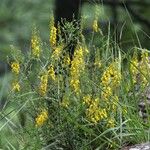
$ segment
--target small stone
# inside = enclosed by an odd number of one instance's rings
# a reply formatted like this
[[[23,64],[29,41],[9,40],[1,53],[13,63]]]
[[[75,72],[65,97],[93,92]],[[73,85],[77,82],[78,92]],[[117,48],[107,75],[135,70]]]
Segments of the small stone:
[[[143,102],[141,102],[137,105],[141,108],[145,108],[145,103]]]

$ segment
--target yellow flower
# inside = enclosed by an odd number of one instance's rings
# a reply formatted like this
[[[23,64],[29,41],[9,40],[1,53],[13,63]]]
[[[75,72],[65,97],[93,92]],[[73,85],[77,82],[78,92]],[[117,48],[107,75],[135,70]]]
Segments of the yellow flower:
[[[149,54],[148,50],[146,50],[144,49],[141,54],[141,61],[139,61],[137,56],[137,52],[135,52],[132,59],[131,60],[130,66],[130,70],[132,77],[133,83],[138,83],[140,82],[141,87],[144,88],[147,86],[148,86],[149,82],[147,79],[148,76],[149,78],[150,62],[149,58]]]
[[[139,82],[141,82],[141,86],[145,88],[147,85],[148,87],[149,82],[148,79],[149,77],[150,65],[149,66],[150,63],[148,50],[143,50],[141,56],[142,59],[141,60],[139,64],[139,67],[138,67],[140,70],[141,71],[140,76],[141,81]]]
[[[113,110],[113,112],[116,112],[117,110],[118,103],[119,101],[118,96],[112,96],[112,99],[111,110]]]
[[[69,104],[69,102],[67,101],[62,101],[61,106],[65,107],[63,108],[68,108]]]
[[[83,104],[85,104],[89,106],[90,106],[91,102],[91,96],[89,95],[87,95],[83,97]]]
[[[36,29],[35,29],[32,34],[31,43],[32,54],[35,58],[39,58],[40,56],[41,51],[40,44],[40,39],[38,34],[37,33]]]
[[[119,66],[119,62],[117,61],[113,61],[115,62],[112,62],[109,66],[104,72],[101,78],[101,83],[102,89],[101,96],[102,100],[104,100],[106,105],[105,105],[107,109],[107,111],[113,110],[113,112],[116,112],[116,110],[118,102],[118,98],[115,94],[114,96],[114,91],[115,93],[117,89],[120,85],[121,79],[121,72]],[[113,103],[112,104],[111,99],[113,99]]]
[[[49,32],[51,33],[50,36],[50,44],[52,47],[56,46],[56,43],[57,31],[56,27],[52,27],[51,31]]]
[[[65,66],[69,66],[71,62],[69,55],[65,55],[64,57],[63,64]]]
[[[147,63],[149,63],[149,55],[148,50],[145,50],[145,48],[142,52],[141,58],[143,59],[140,61]]]
[[[19,74],[20,68],[20,66],[18,62],[13,62],[11,65],[12,72],[16,74]]]
[[[48,73],[49,77],[53,78],[51,79],[55,81],[56,78],[54,68],[51,64],[48,68]]]
[[[100,108],[99,103],[99,99],[97,98],[93,100],[94,99],[91,99],[89,95],[85,97],[84,96],[85,101],[85,105],[86,104],[88,105],[88,109],[86,111],[86,115],[89,120],[90,121],[96,124],[100,121],[106,118],[107,118],[107,114],[106,109],[102,108],[104,109]]]
[[[18,92],[20,91],[20,84],[18,82],[14,82],[13,84],[12,82],[12,90]]]
[[[84,70],[84,63],[83,54],[83,50],[81,46],[77,46],[77,48],[75,50],[74,57],[71,63],[71,70],[70,68],[71,72],[71,76],[75,76],[80,74],[79,73],[83,70]]]
[[[49,39],[50,45],[53,49],[56,45],[57,31],[56,27],[54,25],[54,18],[52,15],[50,22],[50,38]]]
[[[78,78],[76,79],[75,77],[74,79],[72,78],[70,83],[72,87],[73,88],[75,93],[78,93],[79,91],[80,84],[79,86],[79,84],[80,82]]]
[[[39,127],[43,125],[46,121],[48,118],[48,111],[47,110],[43,110],[36,118],[35,120],[37,128],[38,127]]]
[[[62,107],[67,108],[69,107],[69,100],[67,96],[64,96],[62,102],[60,104]]]
[[[97,19],[96,18],[93,22],[93,30],[94,32],[98,32],[99,31]]]
[[[112,90],[109,86],[107,87],[103,87],[103,90],[101,94],[102,98],[102,99],[107,100],[112,96]]]
[[[60,57],[62,51],[64,47],[64,45],[62,44],[56,47],[53,47],[53,51],[52,58],[55,58],[53,59],[58,60]]]
[[[115,127],[115,120],[111,118],[110,118],[107,123],[107,127],[111,128]]]
[[[71,73],[71,80],[70,84],[72,88],[73,87],[74,90],[77,94],[80,90],[79,91],[79,86],[80,80],[79,82],[80,77],[80,73],[84,70],[85,65],[84,62],[83,51],[82,47],[78,45],[75,50],[74,55],[74,57],[72,61],[71,62],[70,75]]]
[[[41,76],[40,80],[41,80],[39,88],[39,92],[41,96],[44,96],[46,94],[47,90],[48,79],[48,75],[46,74],[45,74]]]
[[[103,87],[107,87],[110,86],[111,88],[115,88],[119,86],[120,84],[121,78],[121,74],[120,70],[118,66],[118,62],[116,62],[118,61],[114,62],[107,68],[103,74],[101,79],[101,83]]]
[[[138,69],[137,69],[139,64],[138,63],[137,53],[134,53],[133,57],[130,64],[130,70],[132,77],[133,83],[136,83],[137,82],[136,79],[138,72],[139,72]]]
[[[127,107],[123,107],[122,111],[124,115],[127,114]]]
[[[99,68],[101,68],[102,65],[100,61],[96,60],[95,59],[94,65]]]

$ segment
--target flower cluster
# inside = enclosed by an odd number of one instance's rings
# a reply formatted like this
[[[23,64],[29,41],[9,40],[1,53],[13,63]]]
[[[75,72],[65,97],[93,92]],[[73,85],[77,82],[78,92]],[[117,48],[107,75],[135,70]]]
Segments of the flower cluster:
[[[120,68],[119,63],[116,59],[116,61],[112,62],[109,66],[104,72],[101,78],[101,82],[102,88],[101,97],[104,101],[105,99],[105,106],[108,112],[109,110],[109,113],[111,109],[112,113],[112,114],[116,113],[118,102],[119,101],[118,97],[115,92],[115,90],[119,87],[121,80],[121,72]],[[107,127],[114,127],[115,123],[115,119],[110,116],[112,115],[108,116],[107,123]]]
[[[13,82],[12,85],[12,90],[18,92],[20,91],[20,84],[17,82]]]
[[[57,31],[56,27],[53,26],[51,29],[50,34],[50,44],[53,48],[56,44]]]
[[[56,79],[55,73],[53,65],[50,65],[48,68],[48,75],[51,79],[55,81]]]
[[[38,34],[36,30],[37,29],[35,29],[32,34],[31,43],[32,54],[35,58],[39,58],[40,56],[41,51],[40,44],[40,39]]]
[[[88,107],[86,111],[86,115],[89,120],[90,121],[94,123],[95,124],[96,124],[106,118],[107,118],[107,113],[105,108],[100,108],[99,104],[99,100],[98,98],[94,99],[92,99],[90,95],[86,95],[88,96],[83,97],[83,103],[87,105],[87,107]]]
[[[35,119],[36,125],[38,127],[42,126],[44,123],[48,118],[48,111],[47,110],[43,110]]]
[[[142,85],[144,87],[148,86],[149,82],[147,78],[149,77],[150,65],[149,54],[147,50],[143,50],[142,53],[141,58],[142,58],[140,63],[139,64],[140,71],[142,72],[141,74],[141,78],[140,76]]]
[[[11,64],[11,69],[13,74],[14,73],[14,75],[16,75],[17,78],[18,78],[18,76],[20,71],[20,65],[18,61],[14,61],[14,62],[12,62],[12,64]],[[18,92],[20,91],[20,85],[18,81],[15,81],[12,83],[12,90]],[[17,79],[18,80],[18,79]]]
[[[79,89],[80,79],[79,81],[81,71],[85,70],[84,69],[84,64],[83,51],[82,47],[78,45],[75,50],[74,57],[72,61],[71,62],[70,75],[71,73],[71,80],[70,84],[72,88],[73,88],[76,93],[80,92],[79,91]]]
[[[108,118],[107,125],[108,128],[113,128],[115,125],[115,119],[114,118],[110,118],[109,120]]]
[[[96,19],[94,19],[92,27],[93,27],[93,31],[96,32],[100,31],[99,27],[98,26],[98,22],[99,14],[99,10],[97,6],[96,5],[95,16],[94,18]]]
[[[20,67],[19,62],[12,62],[11,67],[12,72],[18,75],[20,70]]]
[[[140,80],[140,82],[142,87],[144,87],[148,86],[149,82],[148,82],[147,78],[149,75],[150,65],[149,67],[150,62],[149,58],[149,54],[147,50],[143,50],[141,54],[141,60],[139,61],[136,54],[134,54],[132,59],[130,63],[130,70],[132,77],[133,83],[135,84],[139,83]]]
[[[69,56],[69,54],[67,55],[65,55],[63,60],[63,64],[64,68],[65,66],[69,66],[71,62],[71,60]]]
[[[103,88],[102,94],[102,98],[106,100],[110,97],[112,96],[113,90],[114,90],[119,86],[121,79],[121,73],[119,67],[119,65],[117,61],[114,62],[106,69],[101,78],[101,84]]]
[[[59,45],[59,46],[53,48],[53,52],[52,57],[53,58],[56,60],[58,60],[59,59],[64,46],[63,45]]]
[[[121,78],[121,74],[119,68],[117,60],[116,62],[114,62],[111,64],[110,65],[103,74],[101,80],[102,85],[106,87],[110,86],[112,88],[118,87],[119,83],[120,85]]]
[[[91,95],[87,94],[89,95],[84,96],[83,99],[83,104],[85,104],[89,106],[91,103]]]
[[[41,80],[39,88],[39,92],[41,96],[44,96],[45,95],[47,91],[48,81],[48,74],[47,73],[43,75],[42,75],[40,79]]]
[[[69,104],[69,100],[68,96],[64,95],[66,96],[63,96],[63,98],[60,104],[63,108],[68,108],[70,103]]]
[[[57,33],[57,29],[54,25],[54,17],[51,18],[50,27],[50,38],[49,39],[50,45],[53,49],[56,45]]]
[[[138,65],[139,65],[137,56],[138,55],[134,54],[132,59],[130,63],[130,70],[132,77],[133,83],[136,83],[136,78],[139,71],[138,70]]]
[[[96,18],[93,22],[93,30],[94,32],[98,32],[99,31],[97,19]]]
[[[107,103],[108,102],[109,103],[107,100],[111,97],[113,92],[112,91],[111,87],[107,86],[105,87],[104,85],[103,90],[101,93],[101,95],[104,101],[105,99]]]

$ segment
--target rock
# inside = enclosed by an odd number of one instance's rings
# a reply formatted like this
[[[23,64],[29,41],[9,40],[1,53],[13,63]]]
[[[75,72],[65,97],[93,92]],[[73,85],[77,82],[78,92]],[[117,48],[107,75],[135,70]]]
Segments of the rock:
[[[143,144],[139,144],[127,147],[120,149],[123,150],[150,150],[150,143],[141,143]]]
[[[142,96],[141,100],[140,101],[138,104],[138,110],[140,118],[141,118],[145,121],[144,122],[146,121],[148,117],[148,113],[150,109],[150,87],[147,87],[145,91]]]

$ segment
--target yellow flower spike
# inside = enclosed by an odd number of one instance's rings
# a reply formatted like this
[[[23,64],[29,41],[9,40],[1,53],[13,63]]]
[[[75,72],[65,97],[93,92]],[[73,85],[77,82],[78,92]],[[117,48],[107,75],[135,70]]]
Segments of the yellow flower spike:
[[[49,39],[51,47],[54,48],[56,45],[57,31],[56,27],[52,26],[54,27],[51,27],[50,34],[50,39]]]
[[[111,128],[115,127],[115,120],[112,118],[110,118],[107,123],[107,127]]]
[[[127,107],[123,107],[123,113],[124,115],[127,114]]]
[[[148,63],[149,63],[149,55],[148,50],[145,50],[145,48],[142,52],[141,58],[143,59],[141,61]]]
[[[98,26],[98,22],[96,18],[93,22],[93,26],[91,27],[93,27],[93,31],[96,32],[100,31],[99,30]]]
[[[80,86],[79,87],[80,83],[80,79],[79,81],[80,77],[80,74],[84,69],[85,66],[83,54],[83,50],[82,46],[78,45],[77,46],[74,53],[74,57],[71,63],[70,73],[71,75],[71,79],[70,84],[72,88],[73,88],[75,93],[76,93],[80,92],[80,88],[79,90]]]
[[[79,79],[71,79],[71,82],[70,83],[76,94],[77,93],[79,92],[79,83],[80,83]]]
[[[19,62],[12,62],[11,67],[12,72],[18,75],[20,70],[20,67]]]
[[[54,17],[53,14],[50,20],[50,36],[49,39],[50,45],[53,49],[56,45],[57,33],[57,29],[54,24]]]
[[[18,82],[14,82],[13,84],[12,82],[12,90],[18,92],[20,91],[20,84]]]
[[[64,47],[64,45],[62,43],[61,45],[54,47],[53,46],[53,51],[52,58],[55,58],[53,59],[58,60],[59,59],[61,54]]]
[[[145,87],[149,85],[149,80],[148,82],[150,68],[150,64],[149,66],[150,62],[148,50],[146,50],[144,49],[141,54],[141,61],[139,63],[138,67],[140,70],[141,71],[140,76],[141,87],[145,88]]]
[[[83,104],[86,104],[88,107],[91,103],[91,96],[89,95],[85,96],[83,98]]]
[[[117,64],[117,62],[112,62],[114,63],[110,64],[110,66],[106,69],[101,78],[101,83],[103,87],[107,87],[110,86],[111,88],[115,88],[119,86],[120,85],[121,77],[121,73],[119,68]]]
[[[103,100],[108,100],[112,95],[112,90],[109,86],[107,87],[103,87],[103,90],[101,95]]]
[[[86,111],[86,115],[89,120],[90,121],[94,123],[95,124],[96,124],[100,121],[106,118],[107,118],[107,114],[106,109],[104,109],[100,108],[99,104],[99,100],[98,98],[94,99],[94,100],[89,97],[89,95],[85,96],[84,99],[85,101],[86,99],[85,104],[87,104],[88,108]]]
[[[103,109],[103,114],[104,118],[107,118],[107,114],[106,109]]]
[[[40,38],[36,30],[36,28],[35,28],[32,34],[31,43],[32,54],[35,58],[39,58],[40,57],[41,49]]]
[[[45,96],[45,95],[47,91],[47,88],[48,84],[47,86],[48,82],[48,76],[49,75],[45,74],[41,76],[40,80],[41,80],[39,88],[39,92],[41,96]]]
[[[137,82],[136,79],[138,72],[139,72],[137,68],[138,68],[139,63],[138,62],[137,54],[135,52],[134,54],[130,64],[130,70],[132,77],[133,83],[136,83]]]
[[[53,78],[51,79],[55,81],[56,79],[55,73],[53,65],[50,65],[48,68],[48,76],[51,78]]]
[[[40,127],[41,126],[45,123],[48,118],[48,111],[46,110],[44,110],[36,117],[35,121],[36,127]]]
[[[69,55],[68,55],[64,57],[64,63],[63,61],[64,65],[64,66],[68,66],[72,63],[71,62]]]

